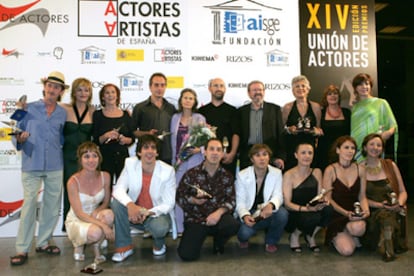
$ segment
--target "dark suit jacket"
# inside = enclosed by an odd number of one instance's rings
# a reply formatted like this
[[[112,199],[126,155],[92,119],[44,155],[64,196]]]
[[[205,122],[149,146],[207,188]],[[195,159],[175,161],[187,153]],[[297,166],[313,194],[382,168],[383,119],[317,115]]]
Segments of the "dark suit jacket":
[[[263,143],[269,146],[273,152],[273,157],[271,161],[278,158],[286,160],[286,154],[284,140],[282,115],[280,106],[268,102],[264,102],[263,107],[262,132],[263,138]],[[237,133],[238,132],[240,139],[239,151],[240,169],[243,169],[251,164],[248,153],[252,145],[248,145],[249,132],[250,126],[250,103],[240,107],[237,112],[239,121]]]

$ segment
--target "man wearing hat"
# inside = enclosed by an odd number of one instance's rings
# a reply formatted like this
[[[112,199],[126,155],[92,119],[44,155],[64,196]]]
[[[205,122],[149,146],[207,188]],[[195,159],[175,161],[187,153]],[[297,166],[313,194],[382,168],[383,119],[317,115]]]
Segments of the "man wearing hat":
[[[11,265],[23,265],[27,260],[29,251],[31,247],[36,227],[36,213],[38,213],[38,236],[36,242],[36,252],[54,255],[60,254],[60,249],[51,243],[52,235],[58,219],[61,202],[63,171],[63,155],[62,151],[63,141],[63,130],[66,119],[66,112],[58,103],[68,85],[65,84],[65,79],[62,73],[56,71],[50,73],[48,77],[41,80],[43,84],[43,99],[27,104],[27,114],[18,122],[17,126],[20,131],[11,139],[17,150],[22,150],[22,182],[24,194],[24,202],[21,209],[20,222],[16,242],[16,255],[10,258]],[[42,203],[39,211],[37,211],[37,197],[42,184],[44,183]]]

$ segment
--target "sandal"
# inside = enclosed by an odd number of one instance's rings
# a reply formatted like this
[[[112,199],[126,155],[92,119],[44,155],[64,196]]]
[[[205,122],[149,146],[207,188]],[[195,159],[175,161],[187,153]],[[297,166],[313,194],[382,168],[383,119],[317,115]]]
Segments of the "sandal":
[[[315,253],[319,253],[320,251],[320,247],[316,244],[315,239],[308,235],[305,235],[305,240],[310,250]]]
[[[297,236],[292,233],[293,234],[290,234],[288,239],[289,239],[290,248],[293,252],[297,253],[301,253],[302,251],[302,249],[300,245],[298,240],[299,238],[299,236]]]
[[[27,253],[25,254],[20,254],[10,257],[10,264],[14,266],[22,265],[26,262],[28,258],[28,254]]]
[[[59,248],[57,246],[53,245],[48,245],[44,248],[40,247],[36,247],[35,251],[38,253],[46,253],[52,255],[59,255],[61,252]]]
[[[106,261],[106,257],[103,255],[102,255],[95,257],[94,262],[94,263],[99,264],[100,264]]]

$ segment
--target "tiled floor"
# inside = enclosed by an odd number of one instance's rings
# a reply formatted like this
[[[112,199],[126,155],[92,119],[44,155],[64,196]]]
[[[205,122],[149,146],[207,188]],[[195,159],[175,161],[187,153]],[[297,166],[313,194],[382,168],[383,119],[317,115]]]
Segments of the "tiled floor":
[[[135,254],[122,263],[113,263],[110,259],[113,252],[113,244],[103,251],[109,260],[99,266],[104,270],[100,275],[227,275],[315,275],[376,275],[414,275],[414,250],[410,250],[406,253],[398,256],[396,262],[384,263],[377,254],[363,250],[358,251],[351,257],[341,257],[332,249],[323,246],[321,253],[313,253],[307,248],[301,254],[290,252],[286,233],[279,244],[279,250],[274,254],[264,253],[263,236],[262,233],[251,240],[249,249],[239,250],[236,238],[232,238],[227,245],[223,255],[217,256],[212,254],[212,240],[208,239],[204,245],[201,260],[190,263],[182,262],[176,252],[177,242],[168,237],[167,242],[168,250],[166,255],[161,257],[152,257],[152,239],[144,239],[140,236],[134,236],[135,248]],[[82,262],[75,262],[72,257],[73,251],[72,246],[66,237],[55,237],[55,241],[62,251],[61,256],[52,256],[41,253],[35,253],[34,247],[29,255],[28,263],[18,267],[12,267],[9,263],[9,256],[14,255],[14,238],[6,238],[0,239],[0,275],[81,275],[80,270],[93,261],[93,254],[91,248],[86,249],[86,260]],[[414,233],[413,212],[409,212],[410,248],[414,248]],[[414,210],[413,204],[409,209]],[[317,238],[321,241],[322,235]]]

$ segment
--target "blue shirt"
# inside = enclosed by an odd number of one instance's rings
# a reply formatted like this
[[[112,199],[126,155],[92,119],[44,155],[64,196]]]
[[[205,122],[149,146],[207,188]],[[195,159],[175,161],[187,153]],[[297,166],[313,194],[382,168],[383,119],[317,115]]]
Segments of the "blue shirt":
[[[27,114],[22,120],[18,122],[17,127],[30,133],[29,138],[22,144],[16,143],[16,139],[13,140],[17,150],[22,150],[22,171],[26,172],[35,171],[54,171],[63,169],[63,153],[62,149],[64,140],[63,135],[63,130],[66,119],[66,112],[61,106],[57,105],[56,108],[50,116],[47,115],[46,107],[42,99],[37,102],[29,103],[27,107]]]

